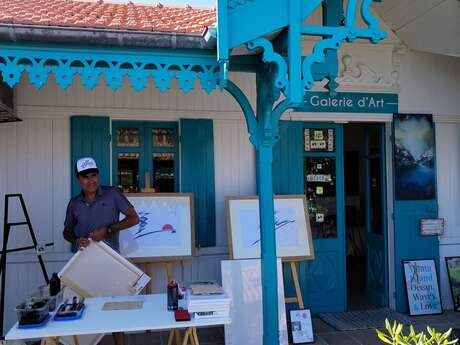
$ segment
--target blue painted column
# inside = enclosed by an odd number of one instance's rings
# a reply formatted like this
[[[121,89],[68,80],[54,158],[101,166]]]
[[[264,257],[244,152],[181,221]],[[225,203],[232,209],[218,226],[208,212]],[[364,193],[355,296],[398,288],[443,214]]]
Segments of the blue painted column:
[[[273,173],[272,168],[273,150],[275,131],[272,120],[272,111],[276,93],[273,88],[273,84],[270,80],[270,69],[261,66],[258,70],[257,75],[257,119],[258,127],[257,146],[256,144],[257,183],[259,199],[261,242],[261,262],[262,284],[263,308],[263,345],[279,345],[278,307],[276,250],[274,222],[273,184],[272,179]],[[278,121],[276,121],[274,126],[278,126]]]

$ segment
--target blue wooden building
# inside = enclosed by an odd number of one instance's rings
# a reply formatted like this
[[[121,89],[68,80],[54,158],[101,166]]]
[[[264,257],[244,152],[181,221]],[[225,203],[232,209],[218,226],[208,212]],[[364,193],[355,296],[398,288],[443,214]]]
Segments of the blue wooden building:
[[[198,257],[175,266],[175,274],[183,280],[210,279],[220,280],[220,261],[228,257],[224,196],[259,194],[261,202],[262,250],[264,301],[276,298],[276,285],[272,194],[307,194],[314,240],[315,260],[297,263],[304,302],[314,312],[329,312],[383,306],[400,311],[407,311],[401,259],[436,258],[445,307],[451,308],[449,290],[442,257],[459,253],[460,221],[454,206],[459,200],[458,165],[460,120],[458,92],[459,63],[455,29],[434,23],[422,15],[428,9],[419,4],[402,7],[395,2],[373,3],[367,0],[282,1],[270,0],[218,0],[215,9],[176,8],[160,5],[149,6],[68,0],[57,4],[41,2],[29,8],[20,0],[0,5],[0,70],[2,78],[2,122],[0,126],[0,193],[23,192],[41,243],[55,243],[44,257],[51,270],[58,271],[72,254],[61,234],[67,200],[78,191],[72,175],[72,163],[81,155],[95,156],[101,168],[101,181],[131,192],[141,191],[149,183],[157,192],[193,192],[195,196]],[[394,113],[418,113],[434,115],[436,176],[434,196],[421,200],[403,200],[396,198],[393,130]],[[9,261],[7,310],[41,283],[33,253],[13,255]],[[447,219],[445,234],[440,237],[422,237],[419,233],[419,220],[440,217]],[[265,344],[273,343],[277,329],[276,306],[264,302]],[[29,239],[19,232],[12,237],[13,245],[24,245]],[[286,295],[293,295],[289,270],[285,272]],[[420,44],[418,36],[428,37],[425,45]],[[444,14],[456,11],[441,7]],[[10,326],[14,315],[7,314]],[[20,213],[13,208],[13,218]]]

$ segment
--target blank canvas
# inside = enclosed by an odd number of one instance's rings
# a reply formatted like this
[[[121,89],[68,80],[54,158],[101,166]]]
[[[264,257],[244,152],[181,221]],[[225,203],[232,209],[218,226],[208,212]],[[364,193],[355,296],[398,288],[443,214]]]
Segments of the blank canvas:
[[[261,259],[249,259],[247,260],[226,260],[221,262],[223,288],[232,300],[230,310],[230,316],[232,323],[225,326],[225,345],[262,345],[263,327],[262,283],[261,282]],[[285,308],[285,301],[281,261],[279,258],[277,261],[278,293],[279,333],[279,339],[280,345],[288,345],[288,337]]]
[[[64,285],[68,286],[82,296],[87,297],[136,295],[143,289],[150,279],[146,274],[103,242],[96,242],[92,241],[90,245],[82,251],[78,251],[64,267],[59,273],[59,275]]]

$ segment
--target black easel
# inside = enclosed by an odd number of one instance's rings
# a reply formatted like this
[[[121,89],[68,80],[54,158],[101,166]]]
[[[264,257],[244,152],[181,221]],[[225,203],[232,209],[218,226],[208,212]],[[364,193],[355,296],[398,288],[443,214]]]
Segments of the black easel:
[[[3,327],[4,329],[4,317],[5,301],[6,269],[7,255],[8,253],[17,252],[33,249],[36,251],[37,255],[45,281],[49,285],[49,280],[45,265],[41,254],[44,248],[40,248],[38,245],[30,219],[28,214],[22,194],[6,194],[5,197],[4,220],[3,246],[1,252],[0,271],[1,277],[0,316],[0,330],[1,336],[0,340],[4,340]],[[8,241],[11,228],[15,226],[19,226],[22,225],[27,225],[32,239],[33,245],[29,246],[11,249],[8,250]],[[9,208],[9,198],[19,198],[26,221],[21,222],[8,222]],[[48,243],[44,246],[52,246],[54,243]]]

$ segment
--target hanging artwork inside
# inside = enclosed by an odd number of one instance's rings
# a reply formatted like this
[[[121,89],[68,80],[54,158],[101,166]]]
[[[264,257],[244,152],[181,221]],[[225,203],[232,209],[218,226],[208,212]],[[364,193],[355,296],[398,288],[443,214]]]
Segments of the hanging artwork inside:
[[[311,229],[306,204],[306,199],[304,195],[288,195],[286,196],[275,196],[274,201],[276,244],[277,257],[287,260],[308,259],[314,259]],[[229,244],[229,250],[231,258],[236,259],[241,259],[260,258],[260,235],[259,202],[257,196],[249,196],[245,197],[226,197]]]
[[[434,129],[432,115],[394,114],[394,121],[395,188],[395,196],[396,200],[431,200],[435,198],[435,148]]]
[[[137,262],[144,261],[150,261],[170,259],[175,259],[192,256],[193,254],[194,240],[193,193],[137,193],[135,194],[127,194],[128,199],[134,207],[139,216],[140,220],[139,224],[120,232],[119,238],[120,246],[120,253],[125,257],[136,259]]]

